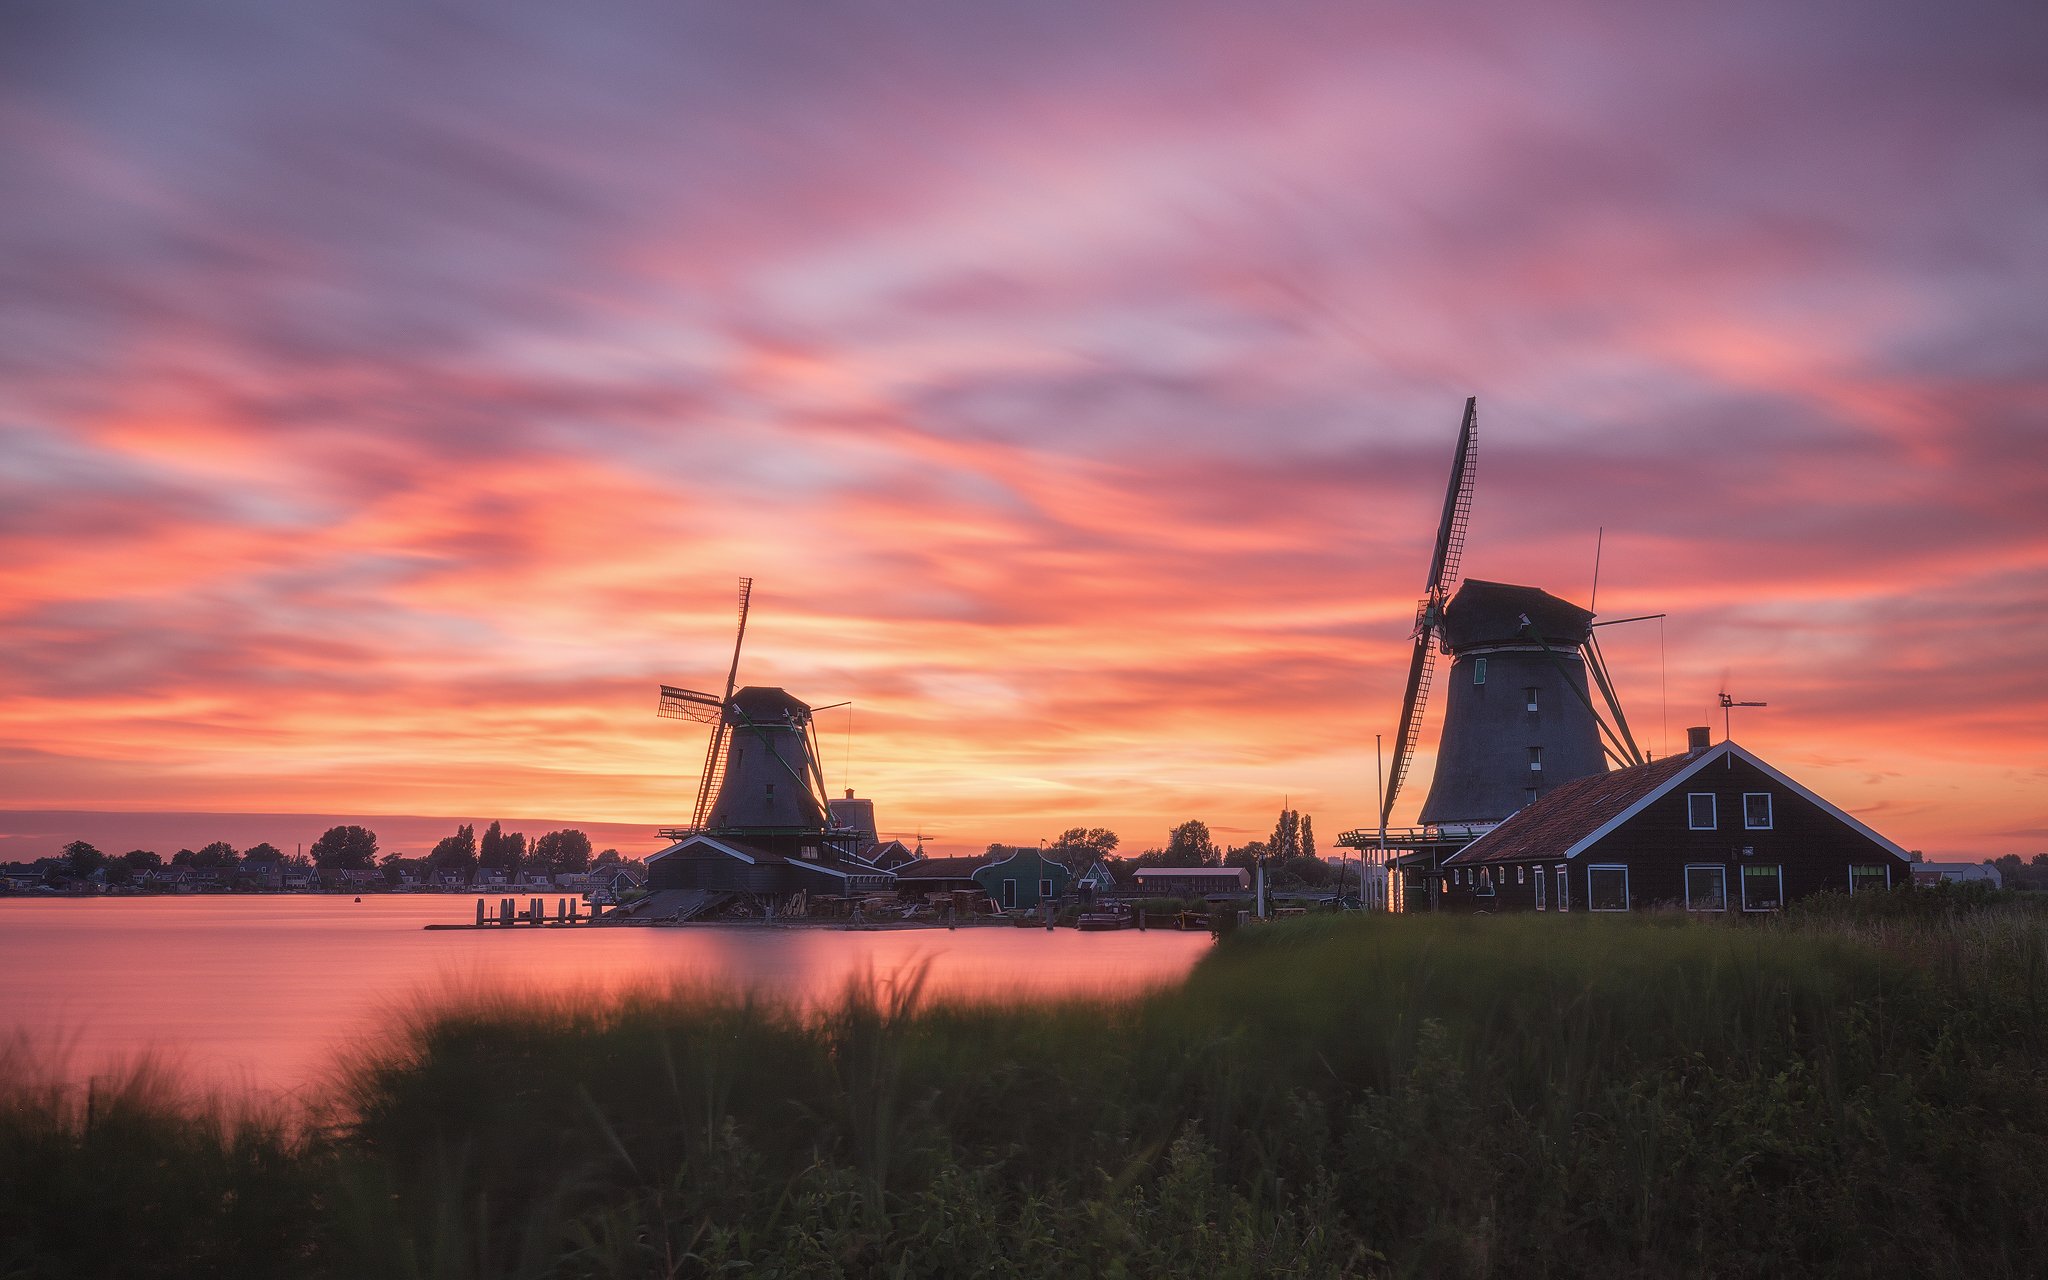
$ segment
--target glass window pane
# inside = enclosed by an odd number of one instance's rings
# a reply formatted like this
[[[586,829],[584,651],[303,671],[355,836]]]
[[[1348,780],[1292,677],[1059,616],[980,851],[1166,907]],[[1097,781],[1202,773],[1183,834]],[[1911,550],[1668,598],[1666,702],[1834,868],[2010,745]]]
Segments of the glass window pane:
[[[1856,892],[1885,889],[1889,887],[1889,872],[1887,866],[1880,865],[1856,865],[1851,867],[1851,891]]]
[[[1696,911],[1721,911],[1726,909],[1725,867],[1690,867],[1686,869],[1687,908]]]
[[[1628,911],[1627,874],[1624,867],[1589,867],[1588,872],[1588,908],[1594,911]]]
[[[1752,829],[1766,829],[1772,826],[1771,797],[1766,793],[1752,793],[1744,795],[1745,826]]]
[[[1689,810],[1689,826],[1693,829],[1714,829],[1716,825],[1715,798],[1711,793],[1696,793],[1688,796]]]
[[[1742,868],[1743,905],[1746,910],[1767,910],[1783,906],[1781,869],[1776,865],[1747,865]]]

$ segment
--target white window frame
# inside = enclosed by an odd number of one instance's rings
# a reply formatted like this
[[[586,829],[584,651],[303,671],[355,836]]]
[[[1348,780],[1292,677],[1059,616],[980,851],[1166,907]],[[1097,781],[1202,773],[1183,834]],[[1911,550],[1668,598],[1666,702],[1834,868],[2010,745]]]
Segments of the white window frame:
[[[1015,909],[1016,903],[1016,880],[1012,878],[1002,879],[1002,905],[1005,910]]]
[[[1556,911],[1567,914],[1570,910],[1570,899],[1568,877],[1568,864],[1556,864]]]
[[[1041,901],[1053,898],[1053,881],[1049,878],[1042,878],[1039,882],[1039,897]]]
[[[1475,896],[1496,896],[1496,890],[1490,868],[1480,868],[1475,877]]]
[[[1742,911],[1747,912],[1768,912],[1782,909],[1785,898],[1783,864],[1746,864],[1740,868],[1743,886],[1742,895]],[[1771,866],[1776,872],[1777,887],[1776,891],[1777,901],[1769,906],[1752,907],[1749,902],[1747,885],[1751,870],[1764,866]]]
[[[1774,814],[1771,793],[1743,793],[1743,815],[1745,829],[1756,830],[1767,830],[1773,828]],[[1760,824],[1750,821],[1750,802],[1755,799],[1761,799],[1764,804],[1764,822]]]
[[[1589,864],[1587,869],[1589,883],[1588,888],[1587,911],[1628,913],[1631,900],[1628,879],[1628,867],[1624,864]],[[1601,908],[1593,905],[1593,899],[1591,875],[1597,871],[1618,871],[1622,873],[1623,881],[1623,906],[1619,908]]]
[[[1689,830],[1718,830],[1718,808],[1715,793],[1688,793],[1687,798],[1688,826]],[[1697,823],[1694,802],[1702,798],[1708,800],[1710,822],[1704,826]]]
[[[1849,891],[1853,894],[1856,890],[1856,869],[1858,865],[1866,866],[1881,865],[1885,873],[1885,888],[1889,889],[1892,885],[1891,874],[1892,867],[1888,862],[1884,864],[1848,864]]]
[[[1540,772],[1542,768],[1542,746],[1530,746],[1528,749],[1530,753],[1529,767],[1532,772]]]
[[[1516,872],[1516,884],[1520,886],[1526,883],[1525,878],[1525,867],[1519,865],[1515,868]]]
[[[1546,911],[1545,870],[1541,865],[1532,868],[1532,878],[1534,894],[1534,909],[1538,911]]]
[[[1526,711],[1531,712],[1538,712],[1540,708],[1540,687],[1526,687],[1525,691],[1526,699]]]
[[[1728,910],[1727,878],[1727,868],[1725,864],[1687,864],[1683,869],[1685,878],[1684,883],[1686,906],[1687,911],[1719,911],[1724,912]],[[1693,905],[1691,897],[1691,876],[1694,871],[1706,871],[1711,870],[1719,873],[1721,880],[1721,905],[1717,907],[1697,907]]]

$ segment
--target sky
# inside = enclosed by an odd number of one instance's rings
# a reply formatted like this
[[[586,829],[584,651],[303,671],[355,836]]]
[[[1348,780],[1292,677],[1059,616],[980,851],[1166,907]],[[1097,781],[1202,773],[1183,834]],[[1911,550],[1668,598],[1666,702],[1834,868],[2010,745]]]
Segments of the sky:
[[[1322,843],[1375,817],[1375,736],[1394,734],[1414,612],[1464,398],[1479,397],[1478,483],[1463,570],[1588,603],[1600,538],[1599,614],[1669,614],[1604,633],[1629,716],[1653,753],[1679,749],[1721,689],[1770,706],[1737,714],[1734,737],[1899,843],[1936,857],[2048,852],[2048,76],[2048,11],[2035,4],[1059,4],[755,4],[37,3],[0,9],[0,807],[141,814],[459,815],[649,826],[688,818],[705,730],[653,715],[658,683],[717,688],[730,658],[737,578],[756,581],[741,677],[820,704],[828,781],[876,799],[881,826],[952,854],[1107,825],[1135,852],[1198,817],[1229,843],[1264,836],[1284,802],[1312,815]],[[1420,805],[1440,721],[1432,716],[1396,821]]]

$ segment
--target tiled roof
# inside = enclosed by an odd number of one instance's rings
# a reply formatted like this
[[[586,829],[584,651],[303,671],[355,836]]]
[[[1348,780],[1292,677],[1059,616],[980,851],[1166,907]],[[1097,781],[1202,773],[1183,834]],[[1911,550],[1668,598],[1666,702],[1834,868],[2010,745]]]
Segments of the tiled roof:
[[[1137,877],[1239,876],[1248,872],[1246,868],[1234,866],[1218,867],[1192,867],[1148,866],[1137,869],[1135,873]]]
[[[987,864],[988,858],[982,857],[925,858],[896,867],[895,874],[902,880],[947,879],[969,879],[976,870]]]
[[[1567,783],[1512,815],[1483,836],[1444,861],[1446,866],[1556,858],[1693,763],[1695,756],[1675,755],[1643,765],[1594,775]]]

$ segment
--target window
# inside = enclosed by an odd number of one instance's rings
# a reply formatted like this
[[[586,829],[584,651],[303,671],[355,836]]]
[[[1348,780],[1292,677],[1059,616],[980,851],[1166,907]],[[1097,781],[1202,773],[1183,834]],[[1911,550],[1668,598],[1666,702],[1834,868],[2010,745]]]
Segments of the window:
[[[1850,887],[1852,893],[1888,889],[1890,885],[1890,868],[1884,865],[1853,865],[1849,868],[1850,874]]]
[[[1525,689],[1527,712],[1539,712],[1539,687],[1529,687]]]
[[[1004,909],[1013,909],[1016,905],[1016,881],[1012,879],[1003,879],[1001,901]]]
[[[1688,812],[1690,829],[1699,830],[1711,830],[1717,828],[1715,796],[1709,793],[1693,793],[1688,795]]]
[[[1520,885],[1525,883],[1525,868],[1518,866],[1516,868],[1516,884]]]
[[[1540,771],[1542,767],[1541,762],[1542,747],[1538,746],[1530,746],[1528,750],[1529,754],[1529,766],[1532,771]]]
[[[766,799],[773,801],[775,792],[775,788],[773,783],[766,783],[765,790]]]
[[[1042,879],[1039,883],[1039,896],[1041,900],[1050,899],[1053,895],[1053,883],[1051,879]]]
[[[1627,869],[1624,865],[1588,866],[1588,909],[1592,911],[1625,911],[1629,909]]]
[[[1777,910],[1783,906],[1781,867],[1775,865],[1760,865],[1752,864],[1742,867],[1743,909],[1747,911]]]
[[[1555,869],[1556,877],[1556,909],[1561,912],[1568,912],[1570,908],[1569,901],[1568,868],[1567,864],[1558,864]]]
[[[1538,788],[1532,786],[1525,789],[1525,806],[1534,803],[1538,796]]]
[[[1725,911],[1727,907],[1726,880],[1726,867],[1719,865],[1706,866],[1686,866],[1685,871],[1686,906],[1690,911]]]
[[[1545,877],[1543,868],[1539,867],[1533,869],[1534,903],[1535,909],[1540,911],[1546,909],[1545,894]]]
[[[1494,885],[1491,869],[1482,869],[1478,872],[1477,883],[1477,896],[1494,896]]]
[[[1745,793],[1743,799],[1745,827],[1749,829],[1768,829],[1772,827],[1772,817],[1771,796],[1767,793]]]
[[[1484,685],[1486,681],[1487,658],[1482,657],[1474,659],[1473,680],[1473,685]]]

